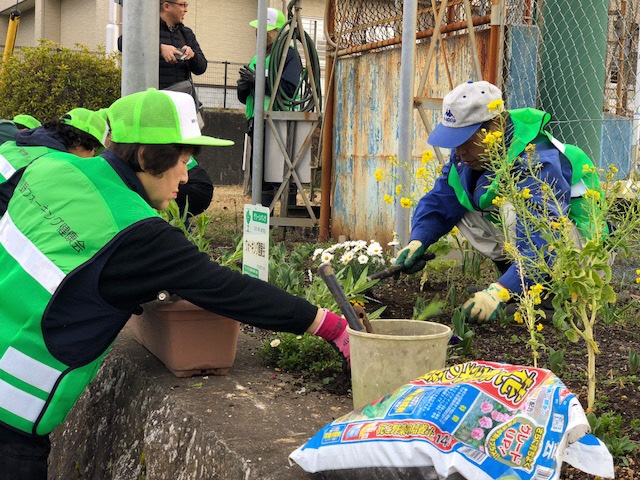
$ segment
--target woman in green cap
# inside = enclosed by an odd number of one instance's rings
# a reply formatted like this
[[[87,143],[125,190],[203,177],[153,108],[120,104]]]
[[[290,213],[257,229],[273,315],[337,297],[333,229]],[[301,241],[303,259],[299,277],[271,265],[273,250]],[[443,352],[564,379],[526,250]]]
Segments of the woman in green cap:
[[[139,306],[156,298],[159,291],[167,290],[205,309],[260,328],[301,334],[307,332],[327,339],[349,362],[349,339],[344,318],[313,305],[266,282],[235,272],[212,261],[157,213],[177,197],[179,186],[188,181],[187,164],[202,146],[226,146],[233,142],[200,135],[194,102],[189,94],[151,89],[118,99],[108,111],[112,137],[109,149],[90,161],[63,152],[49,153],[27,166],[0,222],[0,355],[0,472],[11,479],[47,479],[47,459],[50,449],[48,434],[61,423],[93,377],[116,336]]]

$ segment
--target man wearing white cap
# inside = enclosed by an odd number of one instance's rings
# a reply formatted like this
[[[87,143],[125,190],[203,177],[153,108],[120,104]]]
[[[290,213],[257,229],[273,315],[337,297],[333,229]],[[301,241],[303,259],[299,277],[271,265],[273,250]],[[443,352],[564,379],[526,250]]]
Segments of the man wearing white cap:
[[[479,252],[494,261],[501,277],[487,288],[472,295],[462,307],[471,321],[485,322],[494,320],[508,293],[521,294],[522,286],[517,265],[511,263],[503,250],[502,231],[491,219],[496,209],[492,202],[496,195],[494,188],[494,173],[486,168],[485,146],[482,142],[487,133],[505,129],[504,138],[509,160],[518,168],[522,160],[521,156],[529,143],[535,146],[535,160],[539,165],[537,176],[553,188],[560,205],[548,204],[543,207],[553,216],[568,215],[580,231],[588,236],[588,222],[580,214],[579,203],[587,188],[600,188],[597,176],[582,167],[594,165],[585,153],[577,147],[563,144],[553,137],[546,128],[552,116],[542,111],[529,108],[501,112],[501,108],[489,108],[489,104],[502,105],[502,92],[495,86],[485,81],[470,82],[455,87],[443,98],[442,120],[428,137],[428,142],[433,146],[452,149],[449,160],[433,187],[420,201],[414,212],[410,242],[398,255],[396,263],[403,266],[406,272],[413,273],[423,268],[425,249],[456,226]],[[520,188],[530,188],[532,206],[546,202],[535,181],[530,176],[521,182]],[[527,242],[533,241],[537,252],[547,243],[538,232],[533,232],[530,240],[518,237],[516,246],[523,252],[532,249]],[[512,227],[518,229],[520,220],[516,217]],[[503,115],[504,122],[498,121],[498,115]],[[527,282],[531,282],[531,278],[526,272]]]
[[[3,479],[46,480],[50,446],[48,434],[61,423],[94,376],[113,342],[133,312],[165,290],[178,295],[203,308],[261,328],[302,334],[308,332],[326,339],[349,361],[349,339],[345,319],[258,279],[237,273],[212,261],[157,213],[177,197],[179,185],[188,181],[187,164],[201,146],[227,146],[234,142],[201,135],[194,103],[189,94],[151,89],[121,98],[109,108],[108,115],[112,131],[110,147],[101,156],[88,160],[63,152],[49,153],[27,167],[0,223],[0,359],[0,470]]]

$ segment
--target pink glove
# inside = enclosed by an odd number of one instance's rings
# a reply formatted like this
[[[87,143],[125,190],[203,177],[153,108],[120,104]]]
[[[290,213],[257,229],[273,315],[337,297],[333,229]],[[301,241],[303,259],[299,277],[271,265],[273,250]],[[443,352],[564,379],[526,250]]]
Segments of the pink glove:
[[[343,357],[347,363],[350,368],[350,342],[349,335],[346,329],[347,325],[346,319],[323,308],[324,315],[317,329],[313,334],[324,339],[334,346]]]

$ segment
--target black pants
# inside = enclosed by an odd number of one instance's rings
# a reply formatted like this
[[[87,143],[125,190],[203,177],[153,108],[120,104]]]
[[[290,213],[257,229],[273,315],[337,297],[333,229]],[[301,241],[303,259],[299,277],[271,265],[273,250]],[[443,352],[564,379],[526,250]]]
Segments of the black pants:
[[[0,425],[0,478],[3,480],[47,480],[47,461],[51,448],[51,444],[48,436],[33,436],[17,432],[6,427]]]

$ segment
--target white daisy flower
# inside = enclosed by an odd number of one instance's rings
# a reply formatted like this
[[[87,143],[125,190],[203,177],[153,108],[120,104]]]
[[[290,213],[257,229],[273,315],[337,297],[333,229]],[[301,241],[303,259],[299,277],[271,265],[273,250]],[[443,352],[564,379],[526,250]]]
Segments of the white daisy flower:
[[[363,265],[368,263],[369,257],[363,254],[358,257],[358,262]]]
[[[340,260],[342,263],[346,265],[347,264],[352,260],[353,260],[354,256],[353,252],[349,251],[343,254]]]
[[[320,255],[321,255],[324,250],[321,248],[319,248],[314,251],[312,259],[315,260]]]
[[[280,341],[280,340],[276,338],[270,342],[270,346],[273,348],[275,348],[279,346],[281,342]]]
[[[328,251],[325,250],[322,254],[322,255],[321,259],[323,263],[326,262],[330,262],[334,257],[334,255]]]
[[[383,251],[383,250],[381,246],[378,242],[372,242],[367,249],[367,254],[371,256],[381,256]]]

